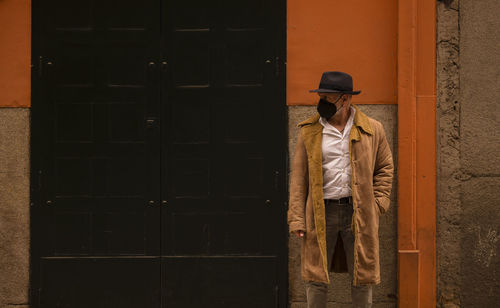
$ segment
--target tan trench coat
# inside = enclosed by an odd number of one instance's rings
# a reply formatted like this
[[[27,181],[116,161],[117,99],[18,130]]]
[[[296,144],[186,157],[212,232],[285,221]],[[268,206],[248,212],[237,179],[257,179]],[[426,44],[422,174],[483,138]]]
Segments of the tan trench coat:
[[[379,245],[378,229],[380,215],[388,210],[394,169],[392,154],[388,144],[383,126],[380,122],[365,115],[354,105],[356,111],[349,138],[349,148],[351,167],[351,182],[354,210],[352,220],[352,229],[354,236],[354,262],[353,285],[380,284]],[[291,167],[289,207],[287,217],[290,233],[300,230],[305,230],[301,248],[301,275],[304,281],[314,281],[330,283],[329,271],[346,272],[345,253],[337,248],[330,268],[327,267],[325,212],[323,194],[322,157],[322,126],[319,122],[319,113],[297,124],[300,128],[293,160]]]

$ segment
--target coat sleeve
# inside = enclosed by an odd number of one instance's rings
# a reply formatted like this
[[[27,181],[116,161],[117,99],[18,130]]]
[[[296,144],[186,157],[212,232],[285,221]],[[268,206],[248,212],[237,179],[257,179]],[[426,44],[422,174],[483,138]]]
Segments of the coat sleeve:
[[[373,185],[375,200],[379,208],[381,214],[385,213],[388,209],[390,204],[390,196],[392,188],[393,174],[394,167],[393,162],[393,157],[386,136],[384,129],[381,123],[379,123],[378,136],[378,147],[377,147],[375,163],[373,179]]]
[[[287,214],[287,222],[289,226],[289,233],[292,233],[298,230],[306,231],[305,220],[305,210],[308,191],[308,182],[309,184],[308,176],[307,155],[301,131],[299,131],[293,160],[291,166],[289,206]]]

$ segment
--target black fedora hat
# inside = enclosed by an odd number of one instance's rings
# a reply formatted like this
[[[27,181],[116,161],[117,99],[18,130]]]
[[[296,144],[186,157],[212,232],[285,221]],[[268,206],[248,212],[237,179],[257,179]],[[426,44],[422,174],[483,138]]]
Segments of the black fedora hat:
[[[318,89],[310,90],[308,92],[321,92],[340,93],[357,95],[361,92],[360,90],[356,91],[353,91],[353,84],[352,77],[348,74],[343,72],[335,71],[329,71],[323,73],[321,79]]]

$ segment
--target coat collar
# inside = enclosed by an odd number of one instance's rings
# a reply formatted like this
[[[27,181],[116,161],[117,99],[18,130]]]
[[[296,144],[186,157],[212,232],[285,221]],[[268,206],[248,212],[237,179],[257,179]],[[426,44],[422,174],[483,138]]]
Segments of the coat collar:
[[[354,118],[353,125],[362,130],[366,133],[371,135],[373,134],[373,130],[368,117],[362,112],[359,109],[355,104],[351,104],[356,111]],[[307,136],[310,133],[317,133],[321,131],[323,127],[319,121],[320,116],[317,112],[316,114],[301,122],[296,125],[299,127],[307,126],[306,132]],[[359,140],[359,133],[357,129],[351,133],[353,133],[353,139]]]

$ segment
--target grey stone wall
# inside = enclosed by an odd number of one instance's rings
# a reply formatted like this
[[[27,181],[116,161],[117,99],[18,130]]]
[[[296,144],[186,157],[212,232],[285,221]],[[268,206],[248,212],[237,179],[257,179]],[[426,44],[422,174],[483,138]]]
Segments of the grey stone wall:
[[[461,301],[463,307],[497,307],[500,302],[500,275],[499,238],[500,216],[498,208],[500,197],[500,135],[499,130],[500,104],[500,44],[500,2],[496,0],[462,1],[460,3],[460,105],[460,146],[462,219],[461,223],[463,235],[461,243],[462,258],[461,262],[462,276]]]
[[[500,20],[500,2],[496,0],[459,0],[447,5],[443,3],[438,4],[437,24],[438,28],[437,63],[437,102],[438,154],[437,196],[438,204],[437,215],[438,307],[497,307],[500,302],[500,278],[499,237],[500,218],[498,207],[500,199],[500,136],[499,132],[500,72],[499,68],[500,60],[499,36]]]
[[[373,296],[374,308],[383,307],[396,307],[397,281],[397,170],[397,105],[356,105],[367,115],[380,121],[384,126],[394,158],[395,170],[395,178],[391,195],[391,205],[389,211],[380,217],[380,227],[379,232],[380,246],[381,284],[375,287]],[[300,275],[300,239],[292,235],[289,240],[289,299],[292,308],[303,308],[307,307],[304,282]],[[350,303],[350,279],[348,274],[333,273],[333,278],[329,287],[328,302],[328,307],[352,307]],[[288,110],[289,126],[289,157],[292,161],[299,128],[295,126],[301,121],[316,113],[315,106],[290,106]]]
[[[0,307],[28,307],[29,275],[29,224],[29,130],[29,108],[0,108],[0,278]]]
[[[451,307],[455,304],[459,305],[461,263],[460,265],[460,242],[459,235],[461,234],[460,219],[462,215],[462,210],[460,198],[460,138],[459,119],[460,115],[459,70],[459,9],[457,1],[453,1],[450,6],[440,3],[437,8],[437,123],[437,230],[437,281],[438,307]]]

